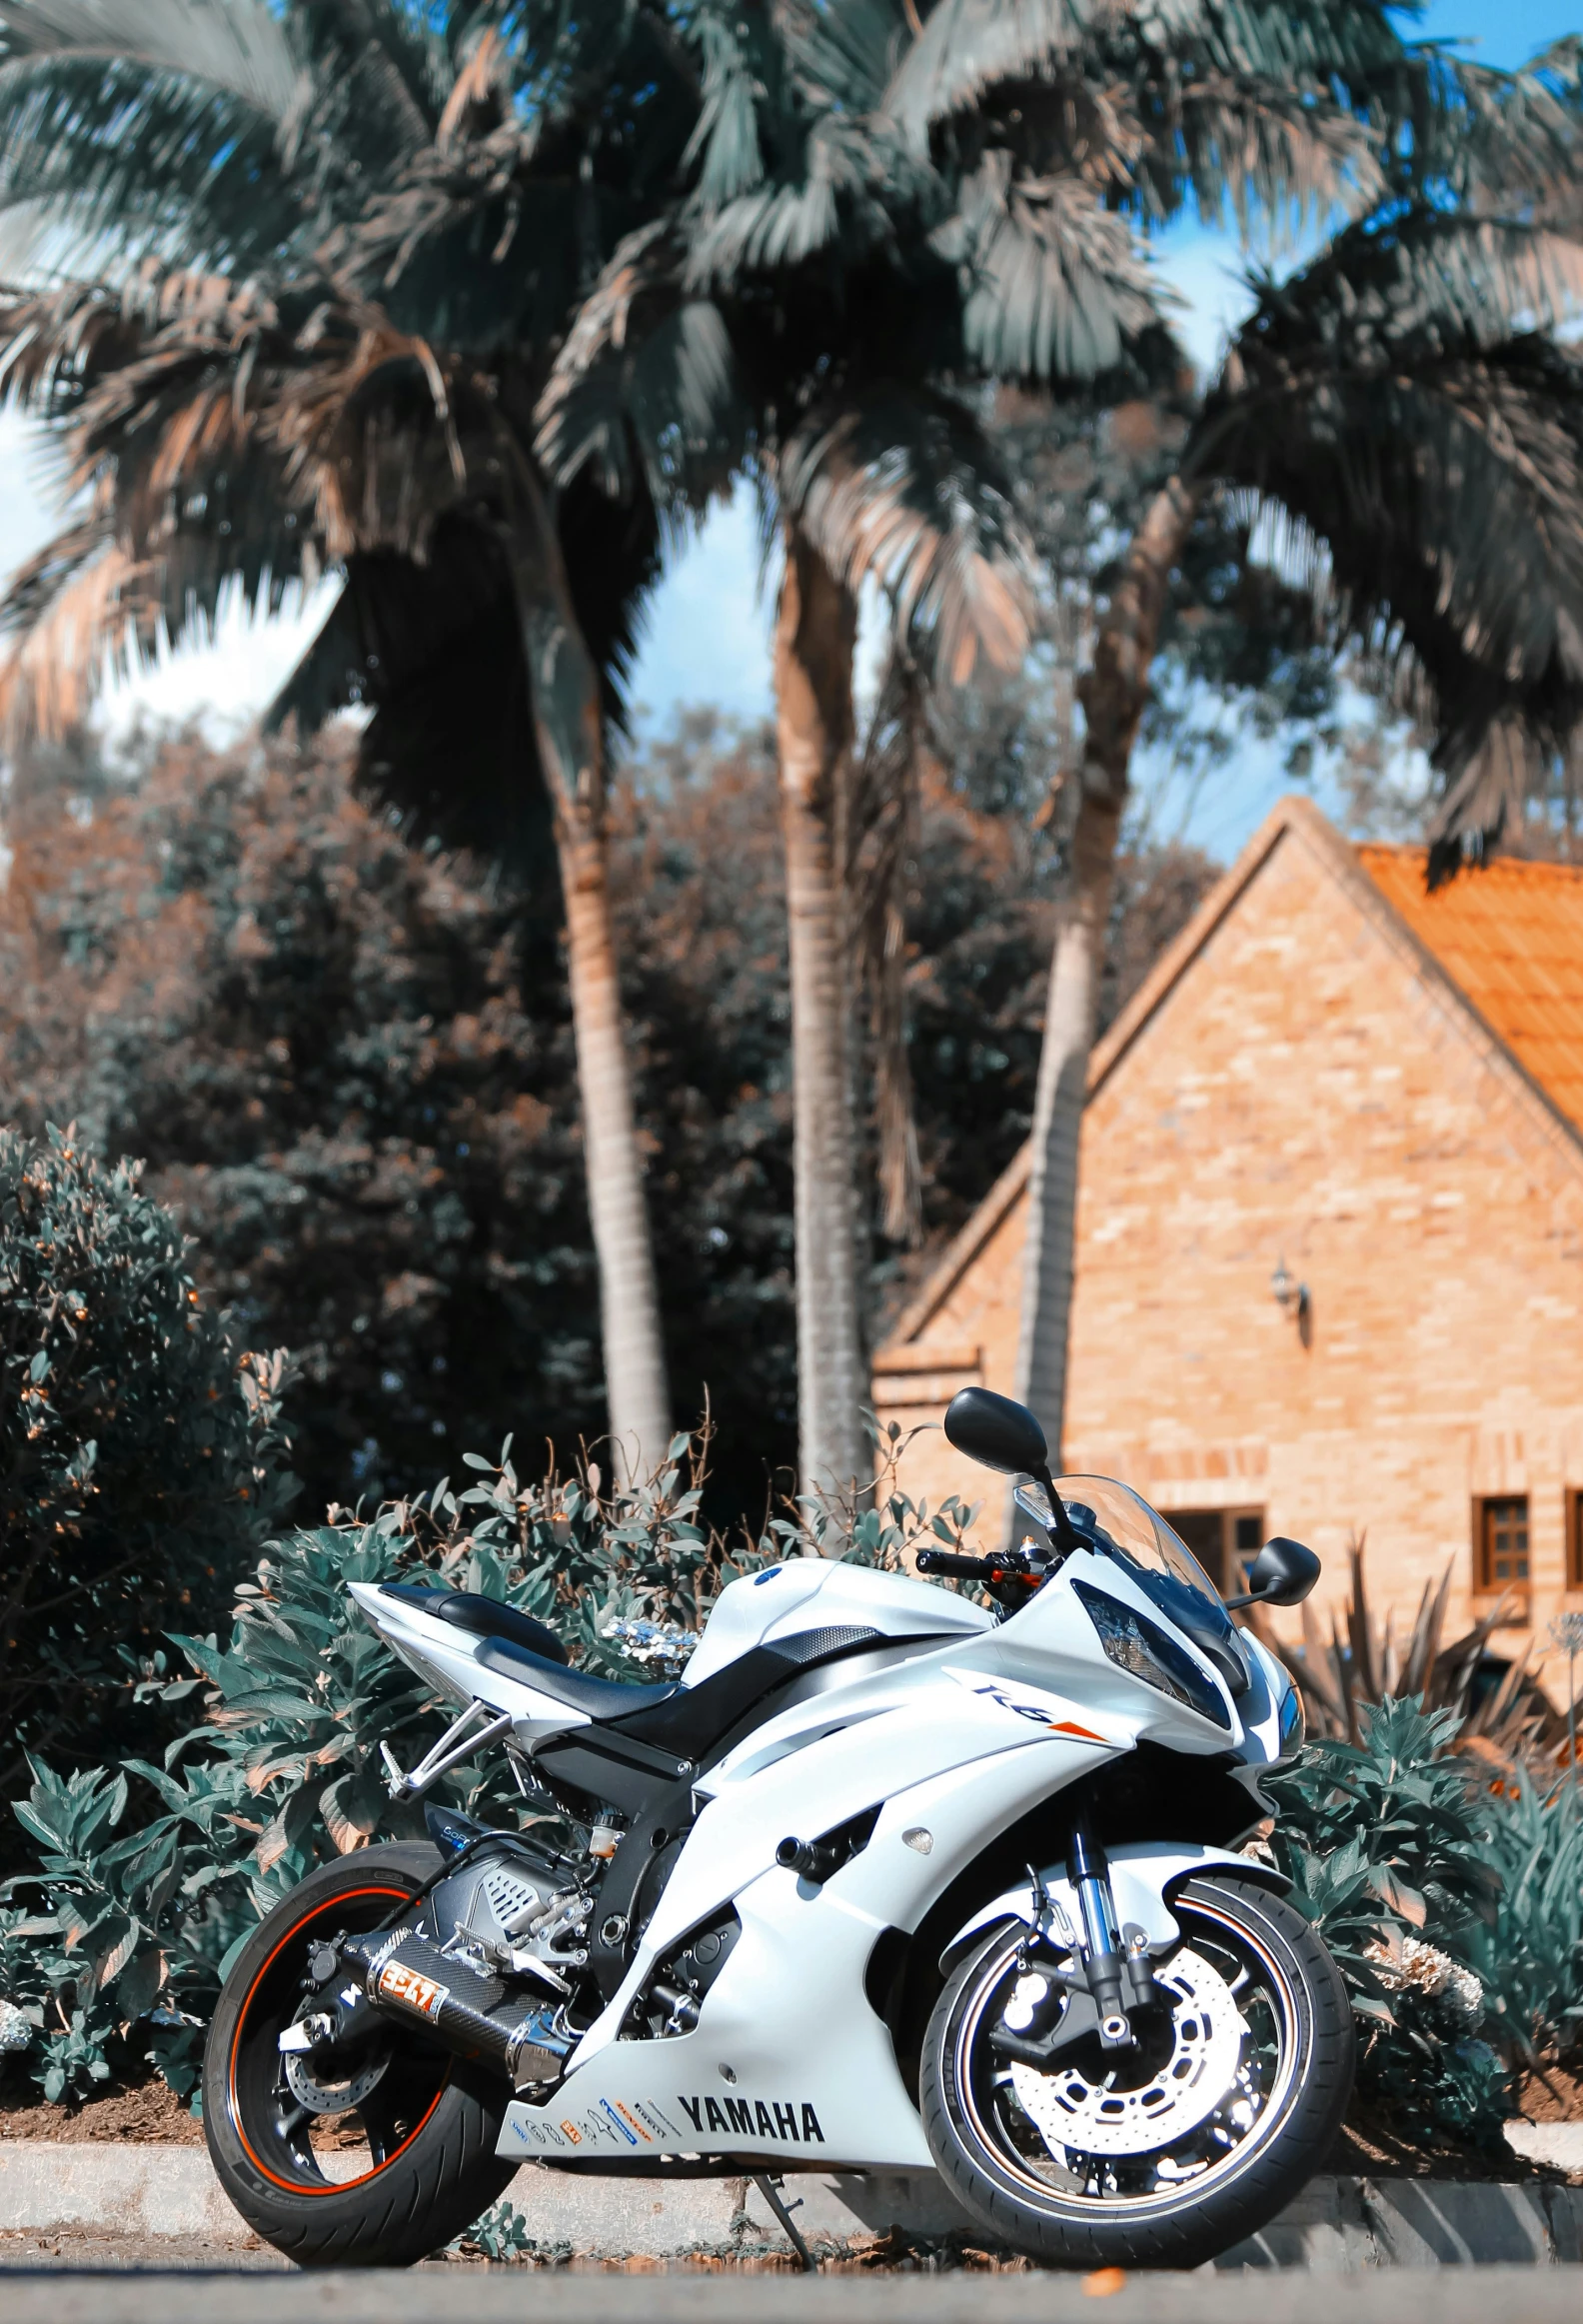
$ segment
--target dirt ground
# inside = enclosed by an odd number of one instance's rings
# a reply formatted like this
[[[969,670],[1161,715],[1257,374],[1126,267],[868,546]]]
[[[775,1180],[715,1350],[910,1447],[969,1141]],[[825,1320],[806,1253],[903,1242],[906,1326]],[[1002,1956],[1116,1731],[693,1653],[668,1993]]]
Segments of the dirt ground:
[[[1517,2111],[1526,2120],[1536,2123],[1583,2122],[1583,2072],[1571,2073],[1559,2066],[1548,2066],[1539,2074],[1528,2076],[1519,2089]]]
[[[0,2078],[0,2139],[39,2139],[55,2142],[102,2142],[201,2146],[205,2140],[201,2123],[159,2080],[74,2104],[51,2104],[19,2090],[11,2093]]]

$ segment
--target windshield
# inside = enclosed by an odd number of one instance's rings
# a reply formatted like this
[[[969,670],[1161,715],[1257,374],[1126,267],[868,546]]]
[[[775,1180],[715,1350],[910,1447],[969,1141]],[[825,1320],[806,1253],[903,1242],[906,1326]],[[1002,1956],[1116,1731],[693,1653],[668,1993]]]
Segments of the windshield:
[[[1117,1480],[1088,1475],[1057,1477],[1056,1488],[1073,1524],[1089,1546],[1125,1565],[1147,1594],[1170,1619],[1209,1648],[1216,1662],[1215,1645],[1235,1637],[1232,1625],[1215,1584],[1167,1522],[1132,1489]],[[1021,1486],[1030,1511],[1046,1507],[1041,1488]]]

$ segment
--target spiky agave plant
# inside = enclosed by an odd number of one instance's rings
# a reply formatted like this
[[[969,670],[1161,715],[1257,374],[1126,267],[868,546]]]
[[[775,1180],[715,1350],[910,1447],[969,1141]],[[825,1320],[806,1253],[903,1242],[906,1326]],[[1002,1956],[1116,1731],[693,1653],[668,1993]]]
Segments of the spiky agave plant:
[[[1358,1743],[1374,1707],[1408,1698],[1454,1718],[1457,1750],[1488,1762],[1497,1781],[1512,1781],[1523,1764],[1543,1780],[1553,1779],[1566,1742],[1565,1723],[1530,1671],[1531,1639],[1490,1684],[1487,1657],[1492,1637],[1512,1618],[1513,1600],[1505,1596],[1450,1642],[1443,1632],[1454,1570],[1450,1560],[1437,1582],[1426,1582],[1411,1626],[1398,1635],[1392,1613],[1381,1618],[1369,1601],[1365,1578],[1365,1535],[1354,1535],[1348,1547],[1351,1589],[1345,1613],[1334,1618],[1327,1638],[1310,1604],[1303,1607],[1301,1646],[1280,1638],[1267,1614],[1251,1608],[1249,1619],[1258,1636],[1286,1663],[1301,1687],[1309,1731],[1322,1738]]]
[[[659,565],[659,517],[645,489],[617,508],[586,483],[555,492],[532,455],[533,408],[579,292],[668,190],[699,116],[699,80],[665,5],[598,0],[580,11],[488,0],[4,0],[0,15],[0,270],[24,285],[0,314],[5,393],[38,414],[64,445],[70,522],[14,583],[3,613],[19,642],[0,685],[11,729],[65,726],[82,711],[110,646],[203,630],[229,587],[273,610],[289,587],[336,566],[345,577],[336,609],[276,708],[313,724],[350,699],[372,708],[363,766],[389,796],[443,833],[513,857],[528,875],[560,856],[613,1432],[634,1470],[660,1457],[670,1434],[655,1273],[623,1036],[605,851],[605,736],[634,647],[637,609]]]
[[[841,1488],[867,1471],[848,1017],[843,841],[870,811],[875,780],[904,773],[907,750],[869,752],[858,779],[851,696],[856,591],[871,579],[884,595],[904,671],[964,681],[978,656],[1012,667],[1027,648],[1030,588],[1008,486],[981,425],[981,382],[1000,371],[1084,383],[1147,359],[1174,365],[1143,258],[1105,196],[1126,130],[1103,103],[1084,112],[1082,160],[1048,171],[965,115],[940,139],[918,133],[895,104],[897,64],[917,47],[911,0],[833,0],[815,9],[698,0],[687,21],[704,59],[704,105],[685,199],[621,249],[585,307],[541,407],[540,451],[563,480],[593,472],[618,497],[644,476],[659,501],[696,506],[727,464],[750,468],[785,554],[775,652],[792,987],[800,1466],[804,1490]],[[888,1222],[904,1227],[911,1203],[899,1081],[886,1091]]]

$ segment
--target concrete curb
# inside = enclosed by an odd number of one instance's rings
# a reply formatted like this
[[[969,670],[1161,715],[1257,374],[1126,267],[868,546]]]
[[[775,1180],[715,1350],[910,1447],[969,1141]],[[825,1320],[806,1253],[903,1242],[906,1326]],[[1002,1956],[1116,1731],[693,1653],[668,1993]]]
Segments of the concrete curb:
[[[1216,2267],[1344,2274],[1395,2266],[1519,2265],[1544,2267],[1583,2261],[1583,2189],[1538,2182],[1507,2184],[1321,2176],[1261,2234],[1222,2256]],[[220,2189],[204,2150],[0,2140],[0,2230],[107,2234],[147,2240],[200,2236],[219,2251],[241,2247],[248,2233]],[[741,2180],[660,2181],[574,2176],[529,2163],[508,2190],[543,2253],[666,2258],[702,2249],[779,2250],[783,2239],[756,2189]],[[843,2242],[896,2227],[923,2236],[963,2231],[980,2240],[933,2173],[860,2176],[795,2175],[786,2186],[803,2235]]]

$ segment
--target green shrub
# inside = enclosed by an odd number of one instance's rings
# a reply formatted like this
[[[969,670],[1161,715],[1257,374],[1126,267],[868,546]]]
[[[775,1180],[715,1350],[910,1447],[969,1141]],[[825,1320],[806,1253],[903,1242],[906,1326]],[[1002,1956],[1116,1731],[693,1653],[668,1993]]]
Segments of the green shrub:
[[[1409,2137],[1498,2147],[1510,2099],[1508,2063],[1482,2034],[1491,2001],[1471,1961],[1501,1905],[1501,1875],[1490,1839],[1495,1799],[1480,1794],[1472,1763],[1452,1752],[1460,1722],[1454,1711],[1427,1711],[1416,1697],[1389,1697],[1362,1712],[1358,1745],[1327,1739],[1311,1744],[1295,1768],[1269,1781],[1280,1808],[1273,1844],[1278,1863],[1294,1883],[1294,1899],[1318,1926],[1349,1987],[1361,2030],[1358,2093]]]
[[[96,1757],[134,1740],[119,1727],[144,1664],[152,1666],[165,1631],[212,1621],[283,1509],[286,1487],[276,1415],[280,1360],[234,1353],[223,1319],[206,1306],[192,1280],[185,1241],[170,1214],[139,1191],[137,1164],[100,1165],[68,1132],[53,1129],[39,1142],[0,1132],[0,1779],[17,1775],[22,1748]]]
[[[1554,1789],[1542,1792],[1524,1769],[1489,1793],[1489,1850],[1502,1884],[1493,1920],[1472,1930],[1468,1957],[1483,1983],[1490,2008],[1490,2030],[1516,2064],[1541,2069],[1550,2061],[1575,2061],[1583,2043],[1583,1796],[1570,1778]]]

